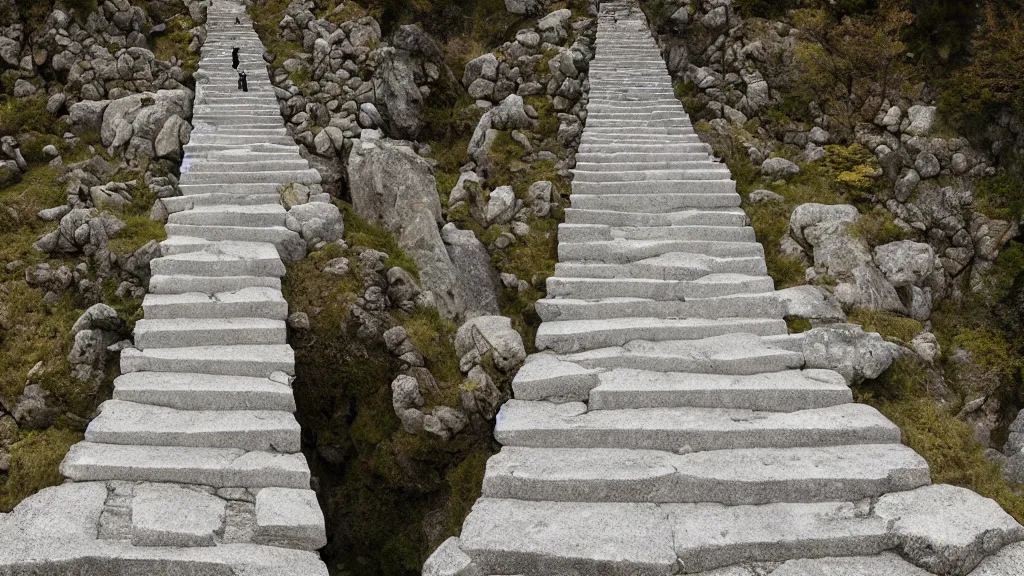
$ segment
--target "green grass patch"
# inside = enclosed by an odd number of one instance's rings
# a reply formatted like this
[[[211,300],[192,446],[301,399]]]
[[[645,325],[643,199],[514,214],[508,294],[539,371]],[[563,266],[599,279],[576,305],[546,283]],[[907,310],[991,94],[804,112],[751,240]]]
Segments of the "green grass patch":
[[[456,324],[442,317],[436,308],[419,308],[411,313],[400,313],[396,315],[421,354],[425,359],[428,367],[442,389],[456,390],[463,379],[459,366],[459,359],[456,353],[454,339],[457,328]],[[456,405],[456,398],[449,397],[442,399],[427,399],[430,404],[439,404]]]
[[[901,343],[907,343],[923,331],[923,325],[919,321],[887,311],[855,308],[848,315],[848,322],[856,324],[860,324],[865,332],[877,332],[887,339],[895,340]]]
[[[189,76],[198,70],[199,54],[188,51],[193,38],[190,30],[195,24],[187,14],[178,14],[166,22],[167,28],[164,33],[156,37],[153,41],[153,52],[158,59],[168,61],[173,57],[177,57],[182,63],[182,68]]]
[[[997,501],[1002,507],[1019,521],[1024,521],[1024,494],[1003,477],[999,465],[984,457],[985,448],[974,441],[972,428],[955,417],[956,406],[943,407],[928,395],[928,370],[922,361],[911,355],[900,356],[890,369],[877,380],[860,385],[854,389],[856,401],[874,406],[901,429],[904,443],[924,457],[930,467],[933,482],[962,486]]]
[[[10,473],[5,483],[0,485],[0,512],[9,512],[22,500],[44,488],[61,484],[64,480],[57,468],[72,445],[82,440],[83,434],[75,431],[52,428],[44,431],[26,433],[10,447],[11,461]]]
[[[388,268],[396,266],[403,268],[418,279],[419,275],[418,269],[414,261],[399,248],[397,240],[393,234],[379,227],[373,225],[357,214],[349,203],[338,203],[343,212],[346,230],[345,239],[350,246],[362,246],[386,253],[389,257],[384,264]]]
[[[48,134],[62,134],[67,130],[67,126],[45,108],[47,99],[46,93],[38,92],[31,97],[15,98],[5,95],[0,97],[0,136],[14,136],[24,132],[32,131]]]

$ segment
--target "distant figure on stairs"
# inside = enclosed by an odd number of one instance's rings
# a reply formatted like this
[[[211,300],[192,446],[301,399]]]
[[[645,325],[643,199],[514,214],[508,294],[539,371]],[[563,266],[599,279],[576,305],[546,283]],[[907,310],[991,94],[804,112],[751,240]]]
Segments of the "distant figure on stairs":
[[[239,47],[232,47],[232,67],[237,70],[240,62],[239,59]]]

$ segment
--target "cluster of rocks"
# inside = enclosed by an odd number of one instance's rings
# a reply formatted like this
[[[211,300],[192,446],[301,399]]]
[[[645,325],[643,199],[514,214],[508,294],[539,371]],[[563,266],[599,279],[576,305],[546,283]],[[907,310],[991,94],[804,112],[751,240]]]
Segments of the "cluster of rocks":
[[[929,244],[907,240],[897,241],[872,248],[853,230],[862,216],[853,205],[826,205],[813,203],[798,206],[790,216],[789,233],[783,240],[783,252],[798,258],[807,265],[806,278],[809,283],[833,283],[836,297],[844,307],[887,311],[909,316],[921,321],[927,321],[931,315],[933,302],[947,293],[948,285],[940,259]]]
[[[355,141],[347,166],[353,209],[361,216],[395,235],[400,248],[416,262],[423,288],[430,293],[439,311],[445,317],[455,319],[481,314],[497,314],[497,284],[487,251],[474,236],[462,234],[453,226],[440,230],[445,223],[435,181],[429,162],[418,153],[412,143],[381,138],[377,130],[364,130],[360,139]]]
[[[28,169],[28,164],[21,152],[19,142],[12,136],[4,136],[0,138],[0,188],[17,182],[21,180],[21,176]]]
[[[390,256],[386,253],[370,249],[356,247],[363,289],[363,294],[352,303],[349,316],[358,324],[357,333],[360,338],[369,339],[379,338],[398,323],[391,312],[398,310],[411,312],[420,307],[434,307],[433,294],[423,291],[413,275],[401,267],[395,266],[389,268],[384,264]],[[341,257],[329,261],[322,271],[337,276],[345,276],[349,271],[349,262],[347,258]]]
[[[98,133],[109,154],[123,155],[130,165],[138,165],[145,159],[166,159],[169,166],[177,166],[182,157],[183,145],[188,142],[193,127],[188,122],[192,115],[193,92],[185,87],[180,89],[131,94],[115,100],[82,101],[70,106],[69,123],[72,129],[78,133]]]
[[[332,12],[319,19],[314,13],[316,6],[312,0],[294,0],[287,8],[279,24],[282,39],[300,45],[302,50],[273,67],[278,55],[265,54],[289,130],[308,153],[308,158],[321,172],[328,190],[339,194],[344,175],[335,159],[348,153],[348,139],[358,138],[363,129],[379,129],[392,138],[415,139],[424,126],[423,113],[426,98],[442,83],[454,83],[454,77],[445,64],[440,48],[418,25],[401,25],[385,43],[377,20],[370,16],[362,16],[336,24]],[[334,11],[350,8],[352,4],[339,4]]]
[[[462,82],[469,95],[476,100],[475,106],[486,112],[479,122],[469,150],[470,156],[479,163],[482,149],[484,155],[494,137],[484,138],[491,130],[502,131],[520,130],[532,127],[532,120],[538,117],[536,110],[522,104],[521,97],[546,96],[560,123],[557,138],[564,150],[576,148],[586,117],[589,61],[593,58],[594,19],[582,18],[572,22],[572,13],[567,9],[559,9],[539,19],[534,26],[518,30],[515,41],[505,43],[494,52],[485,54],[469,62],[463,74]],[[509,99],[513,94],[519,99]]]
[[[181,3],[165,2],[150,3],[151,13],[127,0],[106,0],[84,15],[56,7],[50,11],[42,25],[29,36],[20,21],[0,29],[0,68],[8,69],[2,74],[14,77],[15,97],[26,97],[42,94],[47,96],[47,111],[58,115],[69,105],[80,100],[118,99],[137,92],[184,88],[189,82],[188,74],[179,58],[173,56],[168,60],[158,60],[151,49],[150,41],[167,30],[167,21],[176,16],[191,18],[194,36],[201,37],[207,0],[187,0]],[[3,8],[17,14],[17,8],[10,6]],[[193,42],[192,48],[198,51],[198,43]]]
[[[811,102],[812,123],[792,122],[772,133],[760,127],[754,135],[734,129],[783,100],[780,90],[798,80],[793,64],[798,31],[785,22],[748,23],[735,12],[732,0],[664,0],[661,43],[671,73],[695,89],[693,104],[701,108],[696,114],[723,133],[741,132],[751,161],[770,177],[787,177],[799,171],[799,166],[783,158],[769,158],[783,143],[804,149],[796,160],[807,163],[824,158],[826,144],[860,144],[877,159],[882,175],[891,183],[877,200],[891,212],[898,226],[925,239],[940,259],[949,296],[958,297],[965,277],[976,287],[981,272],[991,266],[1001,247],[1017,233],[1016,223],[991,219],[974,210],[973,181],[996,173],[992,160],[972,147],[965,138],[936,136],[937,108],[924,101],[890,100],[883,95],[859,104],[865,120],[848,127]],[[1018,137],[1020,123],[1007,116],[1004,126],[1011,142]]]
[[[479,316],[466,321],[456,332],[455,344],[461,370],[467,380],[460,388],[458,408],[438,404],[426,409],[427,401],[424,397],[438,397],[437,382],[425,367],[423,358],[403,327],[397,326],[384,333],[385,342],[390,352],[397,357],[401,366],[401,374],[391,382],[393,407],[406,432],[413,434],[426,432],[444,440],[449,440],[468,426],[478,432],[486,432],[501,405],[509,398],[508,382],[525,360],[526,354],[521,336],[512,327],[509,319],[502,316]]]
[[[126,325],[115,310],[104,304],[95,304],[84,311],[72,327],[73,345],[67,359],[70,366],[70,378],[79,385],[83,386],[87,396],[94,396],[102,384],[109,364],[123,348],[132,345],[127,338]],[[52,426],[62,414],[71,422],[85,423],[80,416],[70,412],[64,413],[64,407],[55,402],[50,392],[42,383],[46,370],[41,360],[29,371],[23,391],[8,407],[0,398],[0,476],[6,473],[10,464],[9,449],[19,430],[41,430]],[[26,279],[31,286],[44,288],[51,291],[64,289],[65,285],[89,283],[80,265],[73,272],[64,267],[52,272],[48,265],[42,264],[26,271]]]

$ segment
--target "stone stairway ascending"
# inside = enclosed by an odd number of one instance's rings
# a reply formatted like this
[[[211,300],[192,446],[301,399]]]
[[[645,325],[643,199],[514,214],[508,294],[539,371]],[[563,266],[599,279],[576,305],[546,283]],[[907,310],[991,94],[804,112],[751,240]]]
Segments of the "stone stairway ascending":
[[[206,488],[229,500],[254,498],[256,519],[241,534],[222,531],[223,543],[246,542],[313,551],[325,545],[324,520],[310,485],[310,472],[300,449],[300,433],[291,386],[295,355],[286,341],[287,304],[280,291],[285,269],[278,249],[302,240],[285,226],[286,212],[279,197],[282,184],[319,182],[319,174],[310,168],[286,132],[262,56],[264,49],[241,4],[235,0],[216,0],[208,12],[208,36],[199,66],[191,141],[186,145],[180,185],[183,196],[164,200],[170,213],[161,257],[152,261],[150,291],[143,303],[145,318],[135,324],[135,347],[123,351],[114,393],[61,466],[65,476],[76,481],[118,481],[185,484]],[[231,62],[231,48],[239,47],[241,66],[248,74],[248,92],[240,92]],[[169,501],[167,513],[171,515],[180,501]],[[168,541],[173,542],[174,530],[168,527]]]
[[[887,550],[908,549],[889,517],[873,512],[877,497],[893,492],[939,499],[919,492],[931,483],[926,461],[902,443],[899,429],[871,407],[853,403],[850,388],[836,371],[802,369],[805,360],[788,332],[760,246],[746,219],[728,169],[710,155],[675,96],[663,59],[635,2],[601,2],[596,59],[591,63],[588,118],[577,158],[571,207],[559,232],[559,263],[537,310],[543,321],[536,336],[537,347],[548,352],[532,355],[513,382],[514,396],[498,414],[495,436],[504,448],[488,462],[481,497],[464,523],[458,553],[446,543],[428,563],[425,574],[640,575],[691,573],[756,562],[811,558],[778,574],[866,576],[929,574]],[[957,516],[996,513],[977,520],[978,529],[1008,530],[1008,542],[1023,537],[1018,525],[989,500],[985,506]],[[755,574],[739,566],[714,574],[724,576]],[[939,502],[935,502],[937,526],[950,521]]]

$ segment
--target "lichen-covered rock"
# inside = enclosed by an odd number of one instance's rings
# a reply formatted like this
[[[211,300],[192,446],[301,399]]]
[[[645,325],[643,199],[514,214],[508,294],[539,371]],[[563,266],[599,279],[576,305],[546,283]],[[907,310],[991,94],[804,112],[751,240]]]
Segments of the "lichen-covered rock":
[[[433,293],[435,302],[441,314],[451,319],[460,316],[466,310],[455,297],[457,278],[456,272],[438,230],[438,226],[443,220],[435,179],[427,162],[409,147],[399,142],[382,140],[374,142],[357,142],[349,159],[348,171],[353,208],[359,215],[397,235],[400,247],[416,262],[423,288]]]
[[[396,138],[415,139],[424,125],[422,114],[424,99],[415,81],[414,65],[407,52],[388,47],[379,51],[379,63],[373,78],[374,93],[376,101],[376,107],[385,123],[388,134]]]
[[[826,289],[820,286],[802,285],[780,290],[774,293],[784,306],[786,316],[824,322],[846,322],[846,316],[834,295]]]
[[[897,292],[874,263],[869,246],[863,239],[851,233],[850,228],[860,217],[855,207],[847,205],[804,204],[796,208],[790,218],[790,236],[810,253],[814,266],[813,272],[820,276],[827,276],[836,282],[835,295],[844,306],[854,306],[905,313],[906,309]]]
[[[512,328],[510,319],[503,316],[480,316],[469,320],[458,329],[455,340],[456,352],[460,359],[460,366],[466,373],[486,354],[491,353],[496,367],[506,373],[512,373],[525,361],[526,353],[521,336]]]
[[[931,246],[925,243],[916,242],[905,240],[879,246],[874,249],[874,261],[891,284],[898,287],[903,286],[921,285],[932,273],[937,262],[936,256]]]
[[[946,485],[932,485],[910,491],[891,493],[880,497],[873,509],[875,515],[892,522],[891,530],[904,556],[917,565],[937,574],[959,576],[967,575],[985,558],[1010,543],[1024,540],[1024,529],[994,501],[967,489]]]
[[[457,275],[456,297],[462,304],[467,316],[500,314],[498,302],[498,295],[500,291],[500,280],[491,263],[491,258],[487,250],[472,231],[458,229],[452,222],[442,227],[441,236]]]
[[[294,206],[287,212],[286,225],[292,230],[300,233],[307,246],[312,248],[324,243],[330,243],[341,239],[344,234],[344,221],[339,209],[333,203],[311,202]]]
[[[788,179],[799,174],[800,170],[799,166],[792,162],[784,158],[769,158],[764,161],[761,166],[761,173],[770,178],[777,179]]]
[[[806,368],[832,369],[839,373],[851,384],[876,378],[886,371],[899,354],[899,347],[884,340],[878,333],[865,333],[860,326],[851,324],[833,324],[826,327],[815,328],[803,334],[802,345]]]

